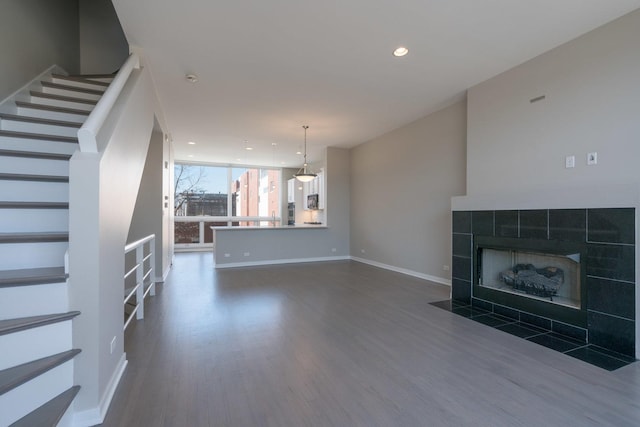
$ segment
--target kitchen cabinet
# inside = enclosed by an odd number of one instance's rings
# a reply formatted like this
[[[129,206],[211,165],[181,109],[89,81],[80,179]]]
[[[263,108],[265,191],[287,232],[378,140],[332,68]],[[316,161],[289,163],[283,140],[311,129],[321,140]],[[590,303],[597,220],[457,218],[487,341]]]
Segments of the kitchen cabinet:
[[[287,181],[287,202],[290,203],[295,203],[295,196],[296,180],[297,179],[293,178]]]
[[[313,180],[309,182],[303,184],[303,205],[305,210],[309,210],[307,206],[307,199],[308,195],[318,194],[318,209],[322,211],[325,207],[325,192],[324,171],[321,170]]]

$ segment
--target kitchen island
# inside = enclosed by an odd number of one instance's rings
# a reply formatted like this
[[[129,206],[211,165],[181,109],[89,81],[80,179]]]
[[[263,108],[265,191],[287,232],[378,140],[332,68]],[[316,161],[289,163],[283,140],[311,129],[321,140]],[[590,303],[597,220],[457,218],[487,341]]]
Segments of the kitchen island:
[[[211,227],[214,234],[214,259],[216,268],[221,268],[275,264],[322,261],[349,259],[348,248],[340,247],[340,242],[326,225],[308,224],[295,225],[253,226],[242,227],[234,226],[217,226]]]

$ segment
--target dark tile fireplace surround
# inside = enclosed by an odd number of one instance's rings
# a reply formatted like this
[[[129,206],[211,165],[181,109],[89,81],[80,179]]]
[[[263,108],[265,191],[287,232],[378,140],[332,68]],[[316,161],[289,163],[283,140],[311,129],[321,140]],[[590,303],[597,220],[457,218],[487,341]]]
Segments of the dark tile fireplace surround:
[[[599,208],[595,209],[552,209],[530,210],[453,211],[452,238],[452,304],[463,304],[529,325],[539,327],[583,343],[631,357],[635,357],[635,208]],[[583,248],[582,260],[584,276],[581,281],[583,289],[582,309],[566,309],[576,313],[569,316],[559,315],[551,303],[548,310],[544,311],[545,303],[535,302],[536,310],[528,310],[527,296],[515,296],[516,304],[510,304],[501,298],[493,299],[479,292],[477,273],[477,241],[485,241],[487,237],[508,242],[541,242],[542,246],[563,246],[570,242]]]

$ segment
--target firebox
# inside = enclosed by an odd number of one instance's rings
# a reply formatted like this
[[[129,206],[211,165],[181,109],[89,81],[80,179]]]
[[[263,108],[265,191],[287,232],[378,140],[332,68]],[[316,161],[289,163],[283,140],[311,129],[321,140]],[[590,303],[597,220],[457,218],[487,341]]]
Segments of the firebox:
[[[582,327],[586,327],[586,287],[585,283],[586,245],[582,243],[548,240],[522,239],[499,237],[475,236],[473,263],[474,268],[473,281],[473,297]]]

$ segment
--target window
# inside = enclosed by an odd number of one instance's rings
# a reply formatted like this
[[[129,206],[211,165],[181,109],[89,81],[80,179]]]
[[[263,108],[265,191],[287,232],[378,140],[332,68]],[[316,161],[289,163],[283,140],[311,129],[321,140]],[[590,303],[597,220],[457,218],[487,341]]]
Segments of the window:
[[[174,201],[175,219],[175,244],[196,245],[213,243],[209,225],[236,226],[269,225],[272,220],[280,221],[280,193],[281,171],[276,169],[239,167],[209,166],[175,163],[175,197]]]

